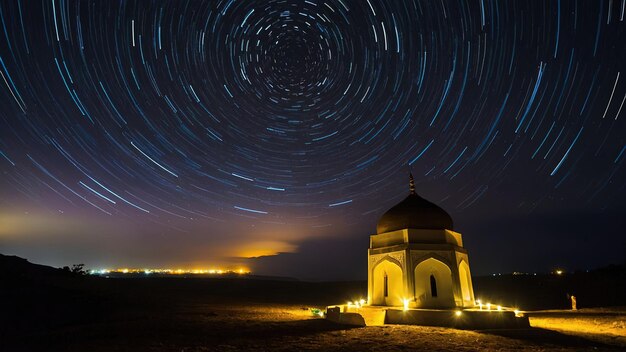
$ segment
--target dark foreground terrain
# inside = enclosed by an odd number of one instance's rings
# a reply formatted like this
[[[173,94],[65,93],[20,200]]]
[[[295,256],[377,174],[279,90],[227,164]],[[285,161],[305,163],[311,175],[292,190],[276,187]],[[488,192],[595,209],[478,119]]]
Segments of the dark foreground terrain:
[[[522,330],[468,331],[442,328],[394,325],[353,328],[337,325],[313,316],[310,309],[361,298],[365,295],[366,282],[313,283],[245,278],[108,278],[76,275],[47,267],[34,265],[16,257],[0,256],[0,351],[263,351],[272,350],[289,351],[300,350],[391,351],[430,350],[447,351],[519,350],[526,351],[596,350],[624,350],[626,346],[626,311],[616,308],[585,308],[577,312],[558,310],[529,312],[534,328]],[[475,280],[477,295],[495,299],[527,300],[527,304],[540,307],[541,296],[533,300],[533,287],[526,296],[514,289],[517,278],[510,278],[503,292],[491,288],[490,281]],[[577,286],[559,285],[546,278],[550,283],[535,283],[544,290],[547,286],[557,304],[568,304],[561,291]],[[610,285],[604,294],[619,300],[619,294],[606,293],[614,288]]]

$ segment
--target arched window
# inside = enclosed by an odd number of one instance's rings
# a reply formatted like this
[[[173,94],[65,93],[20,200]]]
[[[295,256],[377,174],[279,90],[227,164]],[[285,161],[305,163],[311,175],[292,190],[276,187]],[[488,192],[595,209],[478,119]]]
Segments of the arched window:
[[[384,297],[388,297],[388,276],[385,271],[384,276],[384,287],[383,285],[384,291]]]
[[[431,273],[430,277],[431,295],[433,297],[437,297],[437,285],[435,277]]]

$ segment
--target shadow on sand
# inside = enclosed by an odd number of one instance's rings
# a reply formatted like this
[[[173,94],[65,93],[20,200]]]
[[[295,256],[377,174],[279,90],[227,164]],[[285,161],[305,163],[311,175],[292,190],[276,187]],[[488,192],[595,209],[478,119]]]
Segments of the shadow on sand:
[[[178,321],[171,325],[162,318],[152,322],[141,321],[110,322],[102,324],[90,324],[60,328],[37,334],[15,335],[5,341],[5,347],[12,351],[77,351],[91,349],[95,351],[108,350],[137,351],[154,350],[156,344],[166,346],[218,346],[224,344],[241,344],[260,347],[268,340],[278,340],[291,337],[301,338],[329,332],[350,330],[356,327],[337,324],[324,319],[312,319],[289,321],[263,322],[250,321],[233,324],[204,324],[197,321]]]
[[[619,347],[604,344],[599,342],[590,340],[582,337],[564,334],[553,330],[538,328],[530,328],[526,329],[504,329],[482,330],[480,333],[495,335],[508,338],[524,341],[530,344],[550,345],[567,348],[586,348],[615,349]]]
[[[292,336],[302,336],[313,335],[326,332],[339,331],[343,331],[360,328],[360,327],[339,324],[323,319],[308,319],[304,320],[266,323],[262,326],[251,329],[244,336],[249,339],[259,338],[264,339],[275,337]],[[236,338],[242,336],[242,329],[235,331],[228,331],[232,336],[223,336],[226,338]],[[244,327],[243,331],[247,330]]]

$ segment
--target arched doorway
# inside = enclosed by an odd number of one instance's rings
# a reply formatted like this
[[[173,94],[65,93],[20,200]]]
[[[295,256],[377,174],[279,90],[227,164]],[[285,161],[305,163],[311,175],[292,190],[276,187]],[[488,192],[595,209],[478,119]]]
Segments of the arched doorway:
[[[426,308],[440,308],[453,307],[455,304],[453,292],[452,274],[449,266],[439,260],[432,258],[428,258],[417,265],[414,270],[415,280],[415,297],[417,307]]]
[[[373,281],[372,304],[375,305],[400,306],[403,304],[402,300],[404,295],[402,270],[399,265],[387,259],[385,259],[375,266],[373,273]]]
[[[461,290],[463,302],[463,306],[465,307],[474,305],[474,299],[472,291],[470,269],[469,271],[469,266],[463,259],[459,265],[459,274]]]

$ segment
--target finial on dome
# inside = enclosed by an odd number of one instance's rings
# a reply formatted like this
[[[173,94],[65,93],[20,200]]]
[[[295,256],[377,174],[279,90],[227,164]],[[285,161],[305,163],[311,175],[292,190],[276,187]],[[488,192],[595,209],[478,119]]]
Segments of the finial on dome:
[[[409,177],[410,193],[411,195],[415,195],[416,194],[415,189],[415,185],[413,176],[411,172],[410,171]]]

